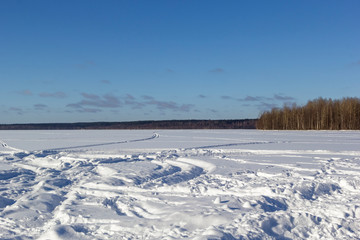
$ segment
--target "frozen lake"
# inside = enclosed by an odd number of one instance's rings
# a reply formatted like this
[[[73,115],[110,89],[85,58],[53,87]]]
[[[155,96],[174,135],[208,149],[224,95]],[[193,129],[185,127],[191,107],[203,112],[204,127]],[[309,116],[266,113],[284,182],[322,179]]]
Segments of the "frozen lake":
[[[73,131],[0,131],[0,239],[200,239],[360,239],[360,131],[270,131],[248,130],[93,130]]]

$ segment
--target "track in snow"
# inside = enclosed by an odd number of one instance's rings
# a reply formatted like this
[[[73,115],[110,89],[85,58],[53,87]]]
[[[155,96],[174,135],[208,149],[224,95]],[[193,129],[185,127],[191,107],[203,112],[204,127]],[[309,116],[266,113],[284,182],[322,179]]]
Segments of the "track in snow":
[[[297,139],[282,139],[275,141],[261,141],[255,138],[243,143],[196,144],[204,147],[192,147],[168,149],[166,144],[163,150],[140,149],[132,153],[116,153],[77,151],[66,151],[70,148],[60,148],[54,151],[36,152],[29,152],[18,159],[15,152],[5,152],[0,155],[0,184],[0,238],[38,239],[110,239],[115,238],[140,239],[179,238],[204,239],[296,239],[311,238],[326,239],[330,238],[359,239],[360,197],[359,191],[360,181],[360,153],[357,149],[335,150],[336,144],[345,144],[340,141],[311,150],[307,149],[312,143],[301,149]],[[149,140],[154,138],[138,138],[138,142]],[[84,146],[75,148],[88,148],[89,144]],[[308,137],[312,140],[317,136]]]
[[[112,145],[128,143],[137,142],[139,142],[151,140],[157,138],[159,138],[160,135],[156,133],[154,133],[151,137],[138,139],[132,140],[119,141],[102,143],[93,144],[74,146],[58,148],[47,149],[43,151],[57,151],[75,149],[84,148],[95,147]]]

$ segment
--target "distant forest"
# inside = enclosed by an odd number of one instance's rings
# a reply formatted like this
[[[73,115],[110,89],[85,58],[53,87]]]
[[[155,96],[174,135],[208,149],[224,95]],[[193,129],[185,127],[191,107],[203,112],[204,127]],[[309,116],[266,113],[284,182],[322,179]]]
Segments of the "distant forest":
[[[291,106],[285,106],[281,109],[275,108],[262,114],[257,122],[257,129],[272,130],[360,130],[360,98],[344,98],[340,100],[336,100],[319,98],[308,102],[305,106],[300,107],[295,105]]]
[[[256,119],[243,119],[241,120],[176,120],[154,121],[144,121],[122,122],[93,122],[71,123],[51,123],[29,124],[0,124],[0,130],[61,130],[94,129],[256,129]]]

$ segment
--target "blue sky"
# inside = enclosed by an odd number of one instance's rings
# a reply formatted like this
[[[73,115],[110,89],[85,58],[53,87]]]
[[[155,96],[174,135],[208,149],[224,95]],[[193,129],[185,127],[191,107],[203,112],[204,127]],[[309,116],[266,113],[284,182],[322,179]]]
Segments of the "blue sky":
[[[337,99],[344,97],[360,97],[360,0],[292,1],[268,0],[260,1],[166,0],[147,1],[97,0],[1,0],[0,8],[0,123],[22,123],[147,120],[178,119],[231,119],[256,118],[265,110],[291,103],[304,104],[309,100],[320,97]]]

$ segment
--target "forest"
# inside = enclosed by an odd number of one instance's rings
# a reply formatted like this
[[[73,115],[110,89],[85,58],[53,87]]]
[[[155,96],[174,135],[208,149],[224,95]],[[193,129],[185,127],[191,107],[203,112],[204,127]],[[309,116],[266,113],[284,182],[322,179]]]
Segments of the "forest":
[[[285,105],[282,109],[274,108],[270,111],[267,111],[262,114],[257,122],[257,129],[272,130],[360,130],[360,98],[345,98],[338,100],[319,98],[317,99],[309,101],[305,106],[298,106],[295,104],[291,106]]]
[[[152,121],[142,121],[120,122],[92,122],[70,123],[49,123],[27,124],[0,124],[0,130],[62,130],[85,129],[254,129],[256,126],[256,119],[242,119],[238,120],[174,120]]]

